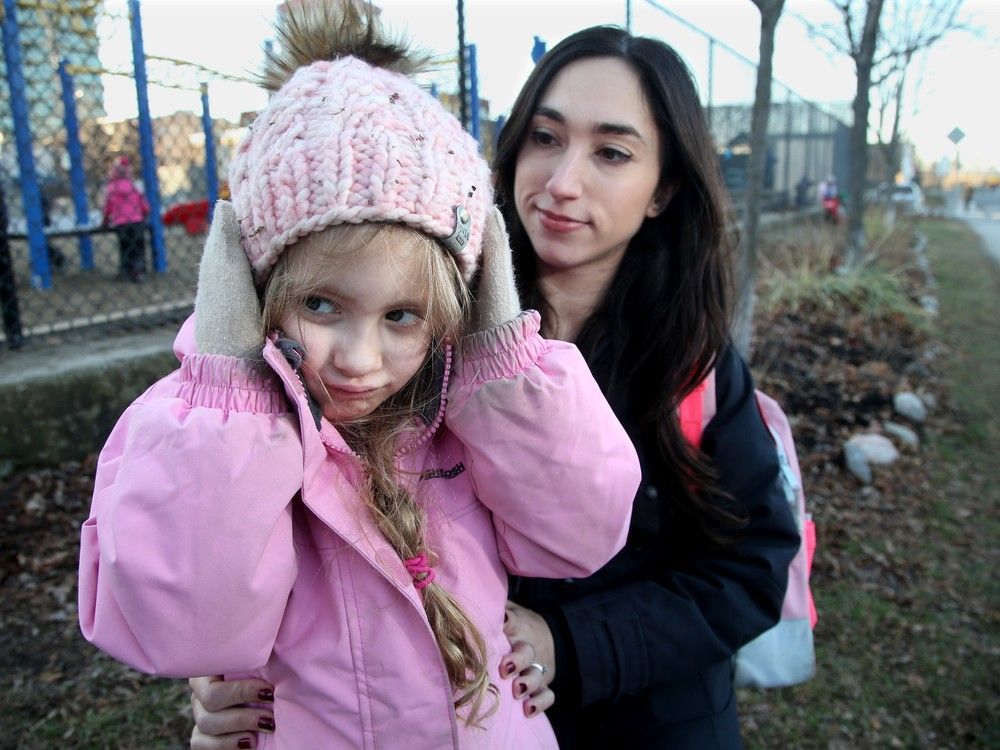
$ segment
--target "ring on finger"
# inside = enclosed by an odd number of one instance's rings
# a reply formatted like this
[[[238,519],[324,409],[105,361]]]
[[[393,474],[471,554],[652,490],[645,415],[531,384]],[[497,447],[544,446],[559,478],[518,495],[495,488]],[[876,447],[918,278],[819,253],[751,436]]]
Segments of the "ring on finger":
[[[536,662],[529,663],[528,669],[534,668],[539,670],[541,675],[545,675],[549,671],[548,667],[540,663]]]

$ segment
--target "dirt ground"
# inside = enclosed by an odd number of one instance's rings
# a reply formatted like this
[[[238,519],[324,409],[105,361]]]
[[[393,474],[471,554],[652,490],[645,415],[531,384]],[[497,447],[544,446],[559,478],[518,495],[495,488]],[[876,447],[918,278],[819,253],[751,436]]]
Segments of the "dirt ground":
[[[985,559],[980,521],[982,487],[992,491],[995,471],[982,466],[941,473],[937,445],[962,428],[943,377],[944,366],[955,354],[937,329],[921,329],[900,318],[868,319],[847,309],[812,309],[758,317],[753,367],[760,387],[779,400],[791,417],[808,498],[820,535],[812,583],[821,620],[816,630],[820,675],[806,686],[781,691],[741,692],[745,739],[751,747],[813,747],[835,750],[857,747],[997,747],[996,586],[977,591],[960,569],[969,557]],[[185,747],[190,725],[184,684],[148,679],[114,663],[84,642],[77,626],[76,581],[79,528],[89,506],[95,462],[91,460],[14,473],[0,477],[0,682],[7,697],[8,722],[0,747]],[[874,483],[865,487],[842,468],[841,446],[846,437],[893,419],[892,395],[903,388],[913,388],[935,402],[927,422],[917,427],[923,447],[905,452],[894,466],[876,468]],[[926,290],[926,278],[906,267],[908,291],[915,299]],[[941,557],[942,544],[954,551]]]

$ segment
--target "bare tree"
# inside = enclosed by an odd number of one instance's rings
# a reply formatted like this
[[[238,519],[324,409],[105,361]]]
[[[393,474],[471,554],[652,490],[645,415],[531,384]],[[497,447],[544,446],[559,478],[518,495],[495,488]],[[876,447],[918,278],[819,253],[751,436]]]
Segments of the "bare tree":
[[[880,126],[884,125],[890,110],[892,114],[889,141],[889,154],[893,165],[898,165],[901,112],[906,71],[916,54],[934,44],[946,33],[958,27],[957,14],[963,0],[889,0],[889,13],[883,19],[883,10],[887,0],[829,0],[840,13],[840,27],[807,25],[811,34],[826,41],[836,50],[849,56],[855,64],[857,83],[852,109],[854,118],[849,137],[849,156],[851,167],[848,182],[847,210],[848,218],[848,243],[845,265],[856,266],[863,257],[865,243],[863,216],[868,158],[868,135],[872,88],[882,86],[884,99],[880,105]]]
[[[737,290],[737,303],[734,330],[734,342],[744,358],[749,359],[752,334],[752,322],[755,299],[756,257],[767,150],[767,134],[771,103],[775,30],[786,0],[752,0],[760,12],[761,22],[755,98],[752,112],[746,196],[746,215],[738,261]]]
[[[938,0],[916,3],[906,0],[891,0],[883,15],[882,29],[873,90],[878,114],[878,121],[874,130],[886,167],[885,174],[886,180],[892,180],[900,168],[904,98],[912,62],[951,31],[965,29],[958,16],[963,0]]]
[[[901,158],[901,130],[900,126],[909,61],[900,61],[898,65],[874,86],[877,111],[877,123],[873,129],[878,142],[884,168],[883,179],[890,182],[899,170]]]
[[[884,0],[865,0],[864,19],[858,28],[858,10],[852,0],[831,0],[842,13],[843,27],[848,46],[848,53],[855,64],[857,82],[854,100],[852,105],[853,121],[849,137],[849,157],[851,167],[848,180],[847,212],[848,220],[848,238],[845,262],[850,268],[859,264],[863,256],[865,241],[863,222],[864,196],[868,159],[867,139],[870,102],[871,79]]]

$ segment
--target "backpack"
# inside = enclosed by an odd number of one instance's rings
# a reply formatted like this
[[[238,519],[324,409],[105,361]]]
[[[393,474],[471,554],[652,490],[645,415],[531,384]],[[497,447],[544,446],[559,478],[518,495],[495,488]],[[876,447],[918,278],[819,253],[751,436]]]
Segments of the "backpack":
[[[755,393],[757,405],[765,425],[774,440],[780,464],[780,481],[798,526],[802,543],[789,568],[788,582],[779,623],[740,648],[734,656],[734,684],[738,687],[775,688],[799,684],[811,678],[815,670],[813,631],[818,617],[808,583],[816,544],[815,526],[806,509],[799,465],[788,419],[776,401],[757,389]],[[681,428],[686,440],[699,447],[703,431],[716,412],[715,375],[713,370],[677,407]]]

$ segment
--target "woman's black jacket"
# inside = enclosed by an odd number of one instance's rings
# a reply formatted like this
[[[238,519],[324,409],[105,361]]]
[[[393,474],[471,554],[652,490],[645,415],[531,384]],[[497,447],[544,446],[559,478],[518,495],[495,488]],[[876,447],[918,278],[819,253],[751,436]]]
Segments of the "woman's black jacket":
[[[548,711],[562,748],[675,748],[740,747],[730,659],[740,646],[778,622],[787,579],[787,569],[800,544],[797,529],[778,481],[778,463],[774,445],[757,410],[751,376],[743,360],[730,348],[721,355],[716,368],[717,413],[704,432],[702,446],[717,472],[719,486],[733,498],[747,519],[728,546],[711,545],[691,518],[673,508],[659,478],[664,470],[651,437],[644,440],[623,396],[608,393],[609,400],[636,443],[643,469],[643,480],[634,503],[630,533],[625,548],[601,570],[585,579],[512,579],[511,600],[542,613],[552,629],[556,644],[555,706]],[[600,383],[601,366],[592,367]]]

